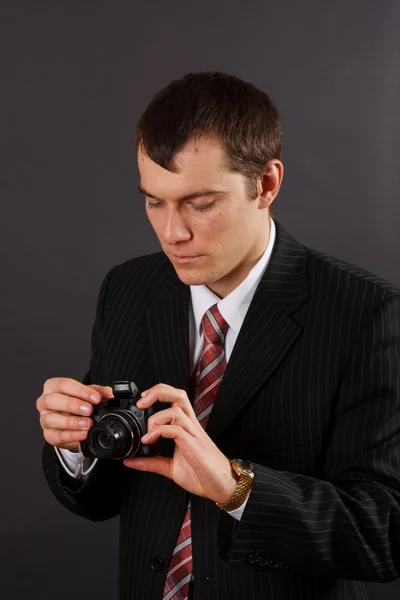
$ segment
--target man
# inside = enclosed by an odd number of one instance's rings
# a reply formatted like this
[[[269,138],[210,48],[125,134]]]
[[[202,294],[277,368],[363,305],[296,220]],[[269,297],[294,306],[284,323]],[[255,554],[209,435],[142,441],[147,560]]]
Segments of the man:
[[[218,73],[198,73],[176,80],[155,96],[139,122],[136,140],[141,192],[146,196],[146,211],[163,251],[136,258],[110,269],[101,287],[93,331],[91,366],[82,383],[66,378],[47,379],[37,405],[46,442],[43,462],[48,483],[59,501],[74,513],[95,521],[120,515],[120,599],[125,600],[176,600],[185,598],[226,600],[367,598],[364,581],[387,582],[400,576],[400,292],[371,274],[299,244],[269,214],[282,180],[280,115],[265,93],[234,77]],[[161,456],[98,461],[84,467],[89,473],[74,477],[79,443],[86,438],[94,403],[112,396],[110,385],[117,380],[133,381],[144,394],[138,407],[146,408],[158,401],[165,407],[150,419],[146,444],[164,440]]]

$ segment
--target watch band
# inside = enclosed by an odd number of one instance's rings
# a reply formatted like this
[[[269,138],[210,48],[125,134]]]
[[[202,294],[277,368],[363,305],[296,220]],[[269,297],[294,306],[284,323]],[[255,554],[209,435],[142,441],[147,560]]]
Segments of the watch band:
[[[217,507],[226,511],[231,511],[240,507],[245,500],[252,486],[254,477],[254,470],[251,464],[247,461],[243,461],[236,459],[231,459],[230,463],[237,478],[237,486],[234,493],[226,504],[216,503]],[[246,468],[242,468],[244,464]]]

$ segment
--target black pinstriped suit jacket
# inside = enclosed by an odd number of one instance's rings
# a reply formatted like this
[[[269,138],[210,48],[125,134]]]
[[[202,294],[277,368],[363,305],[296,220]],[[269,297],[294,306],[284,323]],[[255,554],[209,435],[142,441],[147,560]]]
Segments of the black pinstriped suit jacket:
[[[256,291],[227,366],[206,431],[227,456],[252,460],[256,474],[253,489],[240,523],[216,507],[211,501],[192,496],[192,528],[194,567],[194,596],[196,600],[274,600],[359,599],[367,597],[363,581],[385,582],[400,577],[400,292],[372,274],[300,245],[277,222],[277,238],[272,258]],[[109,385],[116,380],[132,380],[143,390],[161,382],[186,390],[190,398],[188,327],[190,291],[178,278],[168,258],[161,252],[129,260],[110,270],[101,287],[93,331],[91,367],[83,382]],[[187,504],[187,493],[164,477],[130,470],[117,461],[100,461],[83,486],[68,477],[61,468],[52,448],[46,443],[42,460],[49,485],[59,501],[74,513],[95,521],[120,515],[120,600],[160,600],[169,561]],[[163,451],[171,455],[172,448],[168,440]]]

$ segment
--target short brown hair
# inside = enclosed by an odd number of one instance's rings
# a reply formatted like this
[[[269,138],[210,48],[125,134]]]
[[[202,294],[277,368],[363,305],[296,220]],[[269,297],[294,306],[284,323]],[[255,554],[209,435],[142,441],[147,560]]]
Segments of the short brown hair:
[[[137,149],[140,145],[151,160],[169,171],[174,172],[173,161],[175,156],[192,137],[217,137],[225,150],[230,170],[242,173],[247,178],[249,194],[256,195],[256,178],[271,159],[281,159],[282,147],[282,136],[279,112],[268,95],[251,84],[231,75],[216,71],[208,72],[190,73],[179,79],[173,81],[154,96],[138,122],[135,140]]]

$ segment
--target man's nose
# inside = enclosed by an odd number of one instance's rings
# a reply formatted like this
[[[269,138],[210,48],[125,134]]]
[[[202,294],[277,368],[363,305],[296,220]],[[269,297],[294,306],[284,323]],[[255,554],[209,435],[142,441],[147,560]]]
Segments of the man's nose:
[[[191,234],[189,229],[178,208],[174,208],[172,209],[166,209],[166,215],[163,230],[163,239],[165,243],[171,245],[175,244],[180,241],[190,240]]]

